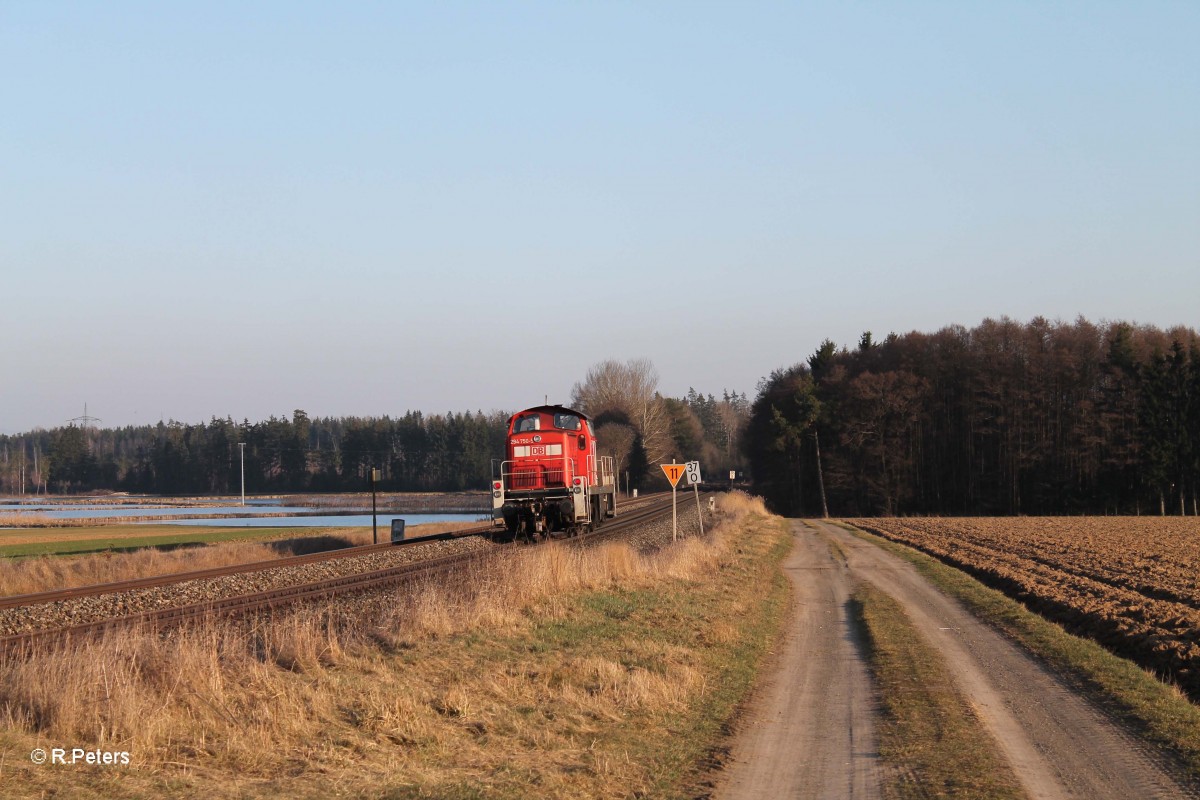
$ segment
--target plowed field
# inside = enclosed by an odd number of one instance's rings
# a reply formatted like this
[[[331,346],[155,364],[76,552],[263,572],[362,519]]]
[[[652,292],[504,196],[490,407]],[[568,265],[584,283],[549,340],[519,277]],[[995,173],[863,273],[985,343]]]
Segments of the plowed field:
[[[1075,632],[1089,637],[1177,683],[1194,699],[1200,699],[1200,518],[1101,517],[1052,518],[996,518],[856,519],[847,521],[867,531],[919,549],[969,573]]]

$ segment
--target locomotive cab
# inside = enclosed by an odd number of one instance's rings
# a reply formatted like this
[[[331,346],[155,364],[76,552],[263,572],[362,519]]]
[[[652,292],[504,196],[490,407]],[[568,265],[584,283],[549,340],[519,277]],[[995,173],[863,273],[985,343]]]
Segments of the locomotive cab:
[[[504,539],[519,536],[536,540],[548,536],[568,536],[599,525],[606,518],[615,515],[615,477],[612,457],[598,456],[592,421],[586,414],[561,406],[541,406],[520,411],[509,419],[505,457],[499,464],[493,462],[493,516],[496,526],[504,529]]]

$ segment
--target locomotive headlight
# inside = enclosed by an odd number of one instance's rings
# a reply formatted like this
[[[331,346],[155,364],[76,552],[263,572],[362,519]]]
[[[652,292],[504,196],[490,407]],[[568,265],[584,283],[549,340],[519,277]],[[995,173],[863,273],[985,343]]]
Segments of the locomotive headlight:
[[[493,492],[493,497],[495,498],[499,498],[502,496],[502,492],[501,492],[497,490]]]
[[[576,485],[572,491],[576,494],[580,494],[582,490],[580,486]]]

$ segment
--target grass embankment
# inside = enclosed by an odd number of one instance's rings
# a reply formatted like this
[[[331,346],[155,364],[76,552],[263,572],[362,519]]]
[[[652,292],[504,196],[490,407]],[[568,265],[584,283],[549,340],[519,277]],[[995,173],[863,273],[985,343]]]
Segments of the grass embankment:
[[[506,548],[486,566],[434,585],[406,589],[367,608],[355,605],[295,614],[267,626],[217,625],[162,639],[126,632],[93,645],[0,664],[0,714],[8,723],[0,738],[6,792],[34,795],[55,791],[62,796],[298,797],[361,796],[396,798],[691,797],[698,792],[707,756],[721,738],[787,608],[788,588],[777,566],[791,543],[786,529],[756,503],[733,495],[720,505],[721,523],[709,540],[687,539],[653,556],[641,556],[625,544],[610,544],[585,550],[557,545]],[[128,751],[133,763],[129,767],[34,766],[27,755],[37,746]]]
[[[867,656],[881,708],[877,732],[881,759],[892,768],[886,771],[883,789],[886,798],[952,797],[958,800],[996,800],[1025,797],[1008,765],[995,753],[994,744],[956,687],[942,657],[924,639],[896,601],[867,583],[856,588],[851,601],[855,617],[865,634]]]
[[[44,536],[87,529],[141,525],[146,526],[153,523],[169,523],[181,519],[178,514],[171,513],[94,517],[63,518],[53,517],[47,514],[24,512],[26,513],[0,514],[0,530],[7,532],[15,531],[26,536],[32,535],[35,531]],[[205,513],[204,506],[191,506],[195,511],[189,518],[209,521],[214,526],[221,526],[220,520],[239,519],[246,517],[244,513]],[[268,512],[255,513],[253,517],[262,519],[291,517],[298,516],[295,512]],[[301,512],[312,516],[316,512]]]
[[[177,543],[173,537],[141,537],[111,540],[112,547],[100,548],[94,546],[100,539],[76,543],[87,546],[83,554],[70,557],[61,549],[57,554],[0,561],[0,596],[21,594],[119,581],[277,559],[306,553],[372,543],[371,528],[303,528],[249,528],[242,528],[200,529],[200,536],[187,536]],[[407,528],[410,536],[428,535],[471,527],[477,523],[425,523]],[[155,549],[155,544],[175,545],[179,549]],[[166,526],[177,531],[179,526]]]
[[[0,533],[0,557],[19,558],[30,556],[72,555],[110,551],[127,551],[139,548],[174,547],[232,542],[248,542],[300,537],[343,532],[344,528],[284,527],[181,526],[177,525],[134,524],[123,526],[102,526],[84,531],[77,529],[49,531],[45,530],[6,530]]]
[[[857,535],[909,561],[928,579],[946,593],[964,603],[976,616],[1001,630],[1046,662],[1068,681],[1089,695],[1145,738],[1175,754],[1191,780],[1200,779],[1200,708],[1189,701],[1182,691],[1163,682],[1134,663],[1114,655],[1093,641],[1074,636],[1000,592],[987,587],[968,575],[916,550],[849,526],[843,525]]]

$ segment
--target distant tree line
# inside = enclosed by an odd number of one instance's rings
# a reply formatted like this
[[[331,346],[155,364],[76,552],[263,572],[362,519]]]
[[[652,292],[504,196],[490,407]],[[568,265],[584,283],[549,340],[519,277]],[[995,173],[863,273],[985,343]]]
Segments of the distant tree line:
[[[1192,328],[1166,330],[1123,323],[1052,323],[1038,317],[1025,325],[1003,317],[970,329],[955,325],[931,334],[915,332],[877,342],[866,332],[855,349],[839,348],[827,339],[805,362],[775,372],[761,382],[743,439],[757,486],[775,509],[788,514],[821,514],[825,505],[834,515],[897,514],[1196,514],[1200,489],[1200,339]]]
[[[367,486],[369,468],[382,470],[381,489],[391,491],[449,491],[487,488],[492,460],[502,452],[507,414],[478,412],[429,415],[411,411],[398,418],[311,418],[300,409],[291,416],[254,423],[215,418],[202,424],[167,423],[117,429],[82,428],[74,425],[15,436],[0,436],[0,491],[11,494],[44,491],[63,493],[107,489],[156,494],[228,494],[240,492],[242,467],[240,443],[244,443],[246,492],[363,491]]]
[[[214,418],[201,424],[168,423],[106,430],[73,425],[0,438],[0,494],[70,493],[109,489],[152,494],[235,494],[240,491],[242,467],[240,443],[244,443],[246,491],[252,493],[364,491],[371,467],[382,470],[381,491],[449,491],[486,489],[492,474],[492,460],[503,458],[508,412],[427,414],[410,411],[399,417],[312,418],[298,409],[291,415],[253,423]],[[621,391],[587,399],[603,431],[604,455],[615,455],[631,488],[648,488],[663,480],[654,462],[675,455],[682,460],[701,458],[714,469],[745,465],[737,437],[750,408],[746,396],[726,393],[723,401],[691,391],[682,401],[660,396],[652,366],[643,384],[621,386]]]
[[[789,514],[988,514],[1196,514],[1200,503],[1200,336],[1191,328],[1164,329],[1120,323],[1016,321],[1001,317],[970,329],[954,325],[932,333],[891,334],[879,343],[867,332],[853,349],[824,342],[804,362],[774,372],[760,383],[755,400],[727,391],[719,398],[692,390],[678,400],[660,394],[653,365],[643,360],[597,363],[573,389],[571,404],[594,417],[602,454],[614,456],[627,487],[664,488],[658,462],[699,459],[709,479],[749,469],[757,488],[776,510]],[[69,426],[0,438],[0,492],[8,494],[114,489],[157,494],[236,494],[241,482],[240,442],[245,444],[246,487],[248,492],[362,491],[370,467],[382,470],[384,491],[483,490],[504,447],[506,413],[405,414],[400,417],[311,419],[299,409],[290,416],[253,423],[214,418],[209,423],[98,429]]]

